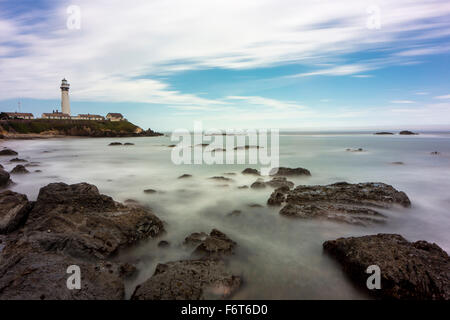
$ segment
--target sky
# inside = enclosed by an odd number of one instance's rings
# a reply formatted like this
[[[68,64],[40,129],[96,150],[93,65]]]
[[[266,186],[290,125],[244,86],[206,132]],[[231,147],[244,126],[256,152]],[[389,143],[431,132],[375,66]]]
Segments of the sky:
[[[0,0],[0,111],[17,111],[20,100],[20,112],[31,112],[36,116],[60,108],[60,81],[66,77],[71,85],[70,95],[72,115],[87,113],[105,115],[109,112],[120,112],[130,121],[142,127],[161,131],[194,127],[194,121],[202,121],[203,128],[269,128],[307,130],[397,129],[450,130],[450,2],[443,0],[339,0],[249,0],[245,1],[187,0],[69,0]]]

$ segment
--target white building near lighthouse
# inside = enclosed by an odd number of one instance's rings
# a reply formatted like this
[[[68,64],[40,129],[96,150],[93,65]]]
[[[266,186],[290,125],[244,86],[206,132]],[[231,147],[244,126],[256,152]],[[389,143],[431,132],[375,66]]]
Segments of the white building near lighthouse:
[[[61,110],[63,114],[71,115],[70,107],[69,92],[70,85],[65,78],[62,81],[60,88],[61,90]]]

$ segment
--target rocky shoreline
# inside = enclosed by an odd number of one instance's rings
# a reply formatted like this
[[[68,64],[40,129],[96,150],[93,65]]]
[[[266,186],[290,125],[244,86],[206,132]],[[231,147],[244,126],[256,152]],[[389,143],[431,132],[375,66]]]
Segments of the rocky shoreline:
[[[116,258],[122,249],[137,246],[140,242],[153,239],[158,242],[157,251],[172,245],[159,237],[167,232],[164,223],[150,209],[141,206],[135,201],[118,202],[100,193],[96,186],[86,183],[71,184],[51,183],[41,188],[36,201],[29,201],[27,196],[6,189],[11,182],[10,175],[6,170],[0,168],[0,185],[5,190],[0,192],[0,299],[125,299],[125,280],[138,271],[136,266]],[[450,261],[447,253],[436,245],[425,241],[409,242],[400,235],[381,234],[352,238],[341,238],[323,243],[324,251],[340,263],[349,278],[376,298],[393,299],[417,299],[450,300]],[[389,223],[383,211],[397,207],[407,211],[412,203],[405,193],[383,183],[356,183],[341,182],[328,185],[295,185],[288,177],[307,178],[313,174],[307,169],[281,167],[269,177],[262,177],[257,169],[247,168],[239,174],[256,177],[256,181],[247,189],[274,188],[267,202],[268,206],[280,207],[280,218],[313,219],[365,226],[375,223]],[[230,271],[228,266],[233,257],[238,244],[221,231],[214,229],[208,234],[199,232],[186,236],[183,246],[191,251],[190,258],[159,263],[152,276],[141,283],[134,290],[130,299],[139,300],[183,299],[229,299],[236,293],[245,281],[243,276]],[[67,268],[72,265],[79,266],[83,271],[82,290],[67,290]],[[381,290],[370,290],[365,286],[368,275],[365,270],[373,264],[381,268]],[[19,160],[18,153],[5,148],[0,154]],[[220,176],[209,177],[213,181],[233,183],[233,179]],[[226,219],[233,219],[241,214],[241,210],[233,210]],[[146,189],[143,193],[156,193],[154,189]],[[262,207],[258,203],[248,205],[253,208]],[[178,178],[192,178],[188,173]],[[232,172],[225,175],[238,175]]]

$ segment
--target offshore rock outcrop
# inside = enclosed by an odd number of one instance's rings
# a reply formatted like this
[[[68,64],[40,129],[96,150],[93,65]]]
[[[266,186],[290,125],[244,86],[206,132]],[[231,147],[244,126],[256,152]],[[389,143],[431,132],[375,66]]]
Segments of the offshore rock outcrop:
[[[391,186],[383,183],[367,183],[351,184],[344,182],[328,185],[298,186],[292,190],[288,190],[285,188],[278,188],[273,192],[268,201],[268,205],[281,205],[285,203],[284,207],[280,210],[280,214],[288,217],[305,218],[325,219],[352,224],[365,225],[372,223],[379,223],[385,221],[385,217],[380,211],[380,209],[388,209],[394,206],[409,207],[411,204],[409,199],[405,193],[397,190]]]
[[[323,245],[324,250],[337,259],[341,264],[344,270],[358,285],[377,297],[388,299],[450,300],[450,259],[447,253],[434,243],[429,243],[425,241],[409,242],[400,235],[392,234],[379,234],[359,237],[341,238],[336,240],[326,241]],[[381,288],[368,290],[366,284],[368,276],[366,269],[372,265],[376,265],[380,268]]]
[[[311,176],[311,175],[310,171],[304,168],[293,168],[281,167],[277,167],[279,168],[274,168],[270,171],[269,175],[274,176]]]

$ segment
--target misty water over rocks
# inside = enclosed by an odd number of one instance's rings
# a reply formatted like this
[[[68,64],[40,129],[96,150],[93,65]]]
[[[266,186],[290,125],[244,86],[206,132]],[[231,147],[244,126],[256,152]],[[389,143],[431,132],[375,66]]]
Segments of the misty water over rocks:
[[[382,211],[387,217],[387,223],[363,227],[324,221],[286,218],[279,214],[280,207],[267,207],[266,202],[274,188],[258,189],[237,187],[254,183],[258,177],[241,174],[246,167],[259,167],[247,165],[174,165],[171,160],[172,143],[168,137],[137,138],[74,138],[39,140],[6,141],[3,145],[19,152],[20,158],[35,163],[36,167],[27,167],[29,174],[10,176],[16,183],[10,189],[27,195],[30,200],[35,200],[40,188],[52,182],[78,183],[87,182],[96,185],[101,193],[109,195],[118,201],[134,200],[153,209],[154,213],[165,222],[166,234],[159,238],[140,243],[137,247],[121,252],[121,258],[137,264],[139,274],[127,282],[127,298],[133,293],[134,288],[152,275],[157,264],[189,258],[192,248],[182,244],[186,236],[194,232],[209,232],[214,228],[221,230],[238,244],[230,268],[243,279],[243,285],[233,298],[242,299],[333,299],[369,298],[352,285],[337,263],[323,252],[322,245],[324,241],[341,237],[382,233],[397,233],[412,241],[423,240],[436,243],[446,251],[450,251],[450,215],[448,211],[450,204],[450,134],[423,134],[415,136],[381,136],[358,134],[319,134],[313,135],[291,134],[280,136],[280,166],[307,168],[312,176],[288,177],[295,184],[317,185],[346,181],[351,183],[368,182],[384,182],[407,194],[412,204],[411,208],[396,208]],[[6,159],[0,159],[6,170],[11,171],[17,164]],[[107,145],[116,141],[135,145],[111,147]],[[169,246],[157,246],[160,240],[169,241]],[[347,148],[356,149],[362,148],[363,152],[346,152]],[[222,176],[232,180],[223,181],[209,178]],[[182,179],[177,179],[184,174],[193,175]],[[241,214],[230,215],[235,210]],[[156,192],[143,192],[150,189]]]

